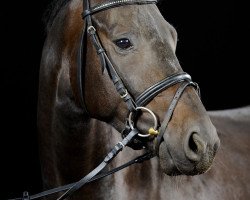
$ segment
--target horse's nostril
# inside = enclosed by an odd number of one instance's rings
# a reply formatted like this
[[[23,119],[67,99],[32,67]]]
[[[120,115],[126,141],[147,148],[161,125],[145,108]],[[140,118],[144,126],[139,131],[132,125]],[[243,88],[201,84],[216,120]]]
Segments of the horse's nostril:
[[[190,161],[199,161],[201,159],[202,155],[205,151],[206,147],[205,143],[201,137],[200,137],[198,133],[194,132],[192,132],[189,137],[190,138],[187,138],[186,144],[184,148],[185,152],[185,153],[187,157]]]
[[[219,140],[214,144],[213,149],[215,154],[218,150],[220,145],[220,141]]]
[[[192,151],[196,153],[198,151],[198,147],[195,141],[193,135],[194,137],[194,133],[192,134],[191,135],[188,142],[189,147]]]

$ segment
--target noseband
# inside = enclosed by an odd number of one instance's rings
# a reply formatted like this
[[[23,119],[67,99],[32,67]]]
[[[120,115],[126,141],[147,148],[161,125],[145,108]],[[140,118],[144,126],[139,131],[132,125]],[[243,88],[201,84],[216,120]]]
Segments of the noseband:
[[[133,164],[140,163],[153,157],[158,154],[159,145],[162,141],[164,132],[166,131],[167,127],[176,106],[180,98],[187,86],[193,86],[198,92],[200,94],[198,85],[192,81],[190,75],[184,72],[180,72],[172,75],[164,79],[150,87],[143,92],[135,99],[130,94],[106,53],[102,45],[95,29],[92,23],[91,15],[112,8],[121,6],[137,4],[137,5],[146,4],[156,4],[158,0],[116,0],[105,3],[101,3],[94,7],[90,7],[89,0],[83,0],[83,6],[86,10],[83,12],[82,17],[85,21],[83,30],[81,35],[81,39],[77,61],[77,84],[79,96],[79,100],[86,113],[88,113],[84,98],[83,79],[84,69],[83,65],[84,45],[84,40],[86,33],[88,33],[97,52],[100,58],[102,69],[106,69],[117,91],[127,106],[129,111],[129,116],[125,123],[126,127],[123,132],[123,140],[115,145],[115,146],[107,155],[101,164],[83,178],[77,182],[42,192],[38,194],[30,196],[27,192],[23,192],[23,197],[14,199],[12,200],[28,200],[41,198],[53,194],[67,190],[56,200],[62,200],[70,196],[84,185],[91,182],[107,176]],[[145,142],[144,138],[150,136],[155,137],[155,152],[149,151],[145,153],[145,154],[134,159],[125,164],[106,172],[100,173],[106,165],[110,163],[113,159],[125,146],[129,146],[135,149],[139,149],[144,148]],[[153,98],[163,91],[179,83],[180,84],[170,104],[163,121],[159,128],[157,119],[155,115],[152,111],[145,107]],[[140,134],[138,130],[134,127],[133,118],[139,111],[145,111],[152,115],[154,122],[154,127],[149,128],[149,134]]]

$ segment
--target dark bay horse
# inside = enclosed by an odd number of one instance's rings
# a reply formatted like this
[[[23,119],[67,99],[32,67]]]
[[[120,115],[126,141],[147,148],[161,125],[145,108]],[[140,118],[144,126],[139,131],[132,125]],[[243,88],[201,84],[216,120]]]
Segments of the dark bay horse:
[[[243,197],[248,195],[248,189],[249,176],[245,175],[247,158],[240,158],[244,153],[237,155],[241,150],[234,152],[229,143],[222,147],[211,170],[211,167],[220,143],[216,129],[221,133],[222,140],[230,140],[230,137],[235,138],[235,149],[239,145],[249,149],[248,135],[249,117],[245,117],[241,125],[241,131],[237,131],[237,136],[224,132],[230,119],[225,118],[225,124],[221,124],[223,116],[216,113],[211,113],[212,121],[201,102],[197,91],[197,87],[183,71],[175,55],[177,36],[175,29],[163,18],[153,0],[144,1],[140,0],[109,1],[108,7],[102,0],[90,0],[90,10],[82,5],[82,0],[57,0],[48,22],[47,35],[42,55],[40,73],[38,111],[38,121],[41,163],[44,186],[47,189],[77,181],[96,167],[113,146],[122,138],[121,133],[126,126],[124,122],[128,117],[129,110],[136,108],[138,100],[148,100],[144,105],[149,113],[145,112],[139,113],[132,125],[138,128],[141,135],[148,135],[147,131],[155,121],[159,121],[159,126],[154,127],[155,136],[151,135],[143,141],[144,147],[136,151],[127,146],[110,165],[109,169],[115,167],[148,150],[157,151],[157,156],[139,165],[132,166],[100,181],[89,184],[73,195],[70,199],[225,199]],[[167,83],[177,77],[185,77],[171,85]],[[114,78],[121,77],[119,84],[114,86]],[[234,166],[234,173],[230,176],[231,170],[228,165]],[[223,156],[224,152],[233,154],[233,156]],[[157,94],[153,93],[157,87],[161,87]],[[163,129],[166,117],[170,119],[166,122],[166,129]],[[82,34],[86,28],[89,36]],[[96,41],[96,32],[100,41]],[[82,13],[87,20],[82,20]],[[79,71],[79,64],[84,70]],[[128,88],[120,93],[121,88]],[[164,84],[169,87],[161,89]],[[149,100],[147,96],[154,94]],[[243,162],[238,164],[237,158]],[[223,159],[229,159],[226,164]],[[103,62],[108,62],[107,67]]]

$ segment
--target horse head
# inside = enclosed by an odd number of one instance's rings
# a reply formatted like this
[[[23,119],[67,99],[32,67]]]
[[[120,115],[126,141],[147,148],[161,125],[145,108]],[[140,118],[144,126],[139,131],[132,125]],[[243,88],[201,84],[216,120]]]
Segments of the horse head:
[[[104,9],[95,13],[85,12],[84,18],[91,18],[91,27],[87,25],[86,28],[90,35],[87,39],[81,39],[86,43],[81,52],[84,68],[84,78],[82,82],[82,87],[84,91],[84,104],[89,116],[107,122],[120,132],[124,129],[124,122],[128,117],[129,112],[126,104],[118,93],[111,78],[112,74],[109,69],[100,59],[96,51],[101,54],[105,51],[108,59],[121,79],[128,92],[132,99],[138,99],[143,92],[156,85],[163,80],[174,75],[183,73],[182,69],[175,53],[177,42],[177,33],[173,26],[166,21],[161,14],[156,5],[143,1],[136,1],[136,4],[118,6],[111,9]],[[190,175],[200,174],[206,172],[210,167],[219,146],[219,139],[215,128],[211,122],[209,117],[201,101],[196,89],[188,85],[183,90],[173,111],[169,116],[170,118],[167,127],[162,134],[162,139],[159,143],[157,149],[161,167],[166,174],[171,175],[185,174]],[[177,90],[182,84],[182,80],[166,88],[158,93],[143,105],[148,109],[154,113],[160,125],[157,128],[163,123],[167,111]],[[152,116],[145,112],[141,112],[132,125],[137,127],[142,134],[147,134],[147,131],[154,122]],[[148,139],[144,140],[148,148],[154,149],[156,137],[150,136]],[[102,48],[96,49],[91,38],[94,34],[98,35],[99,43]],[[100,4],[105,7],[104,3],[97,0],[91,2],[91,7],[97,8]],[[88,20],[84,20],[86,24]],[[101,59],[106,59],[105,56]]]

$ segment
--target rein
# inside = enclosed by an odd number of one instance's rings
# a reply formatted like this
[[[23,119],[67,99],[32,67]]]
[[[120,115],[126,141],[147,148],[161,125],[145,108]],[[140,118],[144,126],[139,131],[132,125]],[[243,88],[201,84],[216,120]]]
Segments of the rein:
[[[70,196],[86,184],[100,179],[123,169],[128,166],[148,160],[158,155],[159,146],[163,139],[163,135],[170,121],[175,108],[180,98],[187,86],[192,86],[197,89],[199,95],[199,88],[197,84],[192,81],[190,75],[184,72],[180,72],[172,75],[157,83],[147,89],[134,100],[130,94],[106,53],[100,41],[95,28],[92,23],[91,15],[111,8],[128,5],[139,4],[137,5],[146,4],[156,4],[158,0],[116,0],[103,3],[91,8],[90,5],[89,0],[83,0],[83,6],[86,10],[82,13],[82,17],[85,21],[81,37],[81,40],[78,53],[77,64],[77,82],[80,104],[87,114],[88,112],[84,99],[83,80],[83,65],[84,39],[87,32],[89,35],[100,59],[103,71],[105,68],[117,91],[127,106],[129,111],[129,117],[125,123],[125,128],[122,134],[123,140],[117,143],[111,151],[106,156],[102,162],[93,170],[79,181],[52,189],[33,195],[29,196],[28,192],[23,192],[23,197],[10,200],[30,200],[37,199],[61,192],[66,191],[56,200],[62,200]],[[118,167],[106,172],[101,172],[116,156],[124,147],[129,146],[135,149],[141,149],[146,147],[142,139],[150,136],[155,138],[155,151],[148,151],[144,154]],[[153,112],[144,106],[148,104],[153,98],[163,91],[172,86],[181,83],[172,100],[160,127],[158,125],[158,120]],[[139,110],[148,112],[154,118],[154,127],[152,127],[148,130],[148,134],[142,134],[134,127],[133,119],[132,117],[137,114]]]
[[[148,152],[144,154],[135,158],[132,160],[124,164],[109,171],[105,172],[102,173],[95,176],[86,183],[87,184],[96,181],[105,177],[113,174],[127,167],[137,163],[142,163],[142,162],[150,159],[155,156],[151,153],[153,152]],[[23,197],[11,199],[8,200],[33,200],[38,199],[51,195],[68,190],[78,183],[76,182],[65,185],[61,186],[51,189],[39,193],[32,195],[28,195],[30,194],[26,191],[23,192]]]

